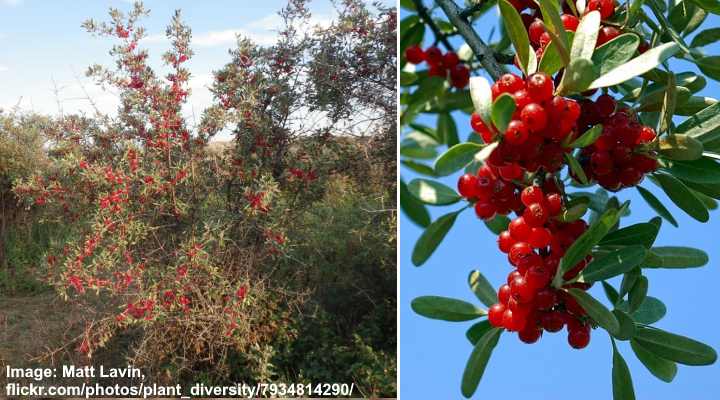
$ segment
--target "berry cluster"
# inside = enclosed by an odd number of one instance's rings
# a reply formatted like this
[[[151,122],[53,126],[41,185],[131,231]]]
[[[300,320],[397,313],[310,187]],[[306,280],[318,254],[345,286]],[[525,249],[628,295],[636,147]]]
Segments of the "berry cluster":
[[[477,175],[467,173],[460,177],[458,184],[459,193],[464,197],[470,201],[475,201],[474,209],[478,217],[482,219],[488,219],[492,218],[497,214],[507,215],[512,211],[520,211],[522,205],[520,201],[520,194],[515,184],[509,181],[505,180],[493,170],[490,166],[486,164],[479,168]]]
[[[643,178],[644,174],[658,169],[658,164],[652,153],[646,149],[646,145],[656,140],[656,133],[651,127],[645,126],[638,122],[636,116],[626,109],[615,111],[617,102],[610,96],[605,94],[598,97],[596,101],[584,100],[581,105],[582,111],[582,116],[579,122],[580,126],[587,127],[599,123],[603,124],[603,131],[593,145],[584,148],[581,153],[580,162],[588,179],[597,181],[601,186],[611,191],[616,191],[622,188],[637,185]]]
[[[534,343],[539,339],[543,331],[557,332],[567,325],[568,331],[568,341],[573,348],[584,348],[590,341],[590,325],[585,312],[565,290],[552,288],[551,283],[557,271],[559,261],[567,249],[588,227],[582,219],[567,224],[554,219],[562,210],[563,205],[561,195],[555,191],[546,193],[538,186],[528,186],[521,192],[521,200],[524,211],[510,223],[508,229],[499,235],[498,246],[502,252],[508,254],[509,262],[516,268],[507,276],[507,283],[501,286],[498,291],[499,302],[490,307],[488,314],[489,322],[494,326],[517,332],[521,341],[528,343]],[[575,278],[590,260],[589,256],[563,275],[566,280]],[[589,288],[584,284],[569,284],[570,287]]]
[[[459,57],[455,52],[449,51],[444,54],[438,47],[432,46],[424,50],[417,44],[406,49],[405,54],[407,61],[413,64],[420,64],[427,61],[429,67],[428,76],[437,76],[445,78],[449,78],[452,86],[461,89],[468,85],[470,77],[470,69],[460,61]]]
[[[562,167],[564,150],[561,143],[568,135],[575,133],[576,122],[581,114],[581,106],[574,100],[554,95],[554,83],[549,75],[542,73],[531,74],[525,81],[515,74],[504,74],[492,87],[493,101],[502,94],[507,93],[511,95],[517,106],[504,134],[500,138],[493,126],[487,126],[477,114],[471,116],[471,126],[487,144],[500,139],[499,145],[488,158],[488,163],[498,169],[501,176],[508,181],[522,178],[524,171],[534,172],[541,168],[549,172],[556,172]]]

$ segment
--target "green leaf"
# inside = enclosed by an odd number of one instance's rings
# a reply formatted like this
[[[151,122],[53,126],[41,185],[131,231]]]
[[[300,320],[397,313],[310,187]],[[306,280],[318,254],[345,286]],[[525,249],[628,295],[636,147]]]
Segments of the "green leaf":
[[[649,282],[645,276],[640,275],[635,283],[629,293],[628,306],[628,311],[632,313],[638,310],[640,306],[644,301],[647,296]]]
[[[438,116],[437,125],[437,131],[440,136],[449,147],[451,147],[459,143],[457,128],[453,117],[448,113],[443,113]]]
[[[461,210],[449,213],[442,216],[428,226],[422,234],[416,243],[411,258],[414,265],[419,266],[425,263],[442,241],[454,224],[457,217]]]
[[[453,204],[461,200],[462,198],[455,190],[439,182],[425,179],[415,179],[408,184],[408,191],[414,196],[425,204],[438,205],[448,205]]]
[[[481,118],[486,125],[490,127],[492,124],[492,120],[491,113],[493,104],[491,87],[487,79],[480,77],[472,77],[469,84],[471,97],[475,111]]]
[[[674,246],[664,246],[660,247],[652,247],[645,262],[645,268],[690,268],[701,267],[707,264],[709,260],[708,256],[704,251],[695,248]]]
[[[469,321],[486,315],[485,311],[468,302],[461,300],[452,298],[437,296],[421,296],[412,300],[411,307],[416,313],[427,318],[456,322]]]
[[[628,314],[620,310],[616,309],[612,311],[612,312],[618,320],[620,327],[619,331],[613,335],[616,339],[621,340],[630,340],[634,336],[635,330],[635,324],[632,318]]]
[[[548,32],[553,40],[558,39],[558,48],[564,63],[567,64],[570,62],[569,51],[570,42],[566,31],[560,17],[561,9],[560,5],[556,2],[552,0],[539,0],[540,8],[543,20]]]
[[[602,284],[605,293],[607,298],[612,304],[616,304],[617,303],[619,298],[619,294],[616,289],[609,284],[603,281]]]
[[[679,86],[685,87],[693,93],[695,93],[706,87],[707,81],[703,76],[692,72],[684,72],[682,73],[676,74],[676,84]]]
[[[483,337],[483,335],[493,328],[489,321],[486,319],[472,325],[466,332],[466,336],[471,343],[471,344],[476,345],[479,340]]]
[[[502,331],[500,328],[492,328],[486,332],[477,342],[470,356],[463,374],[461,388],[461,392],[466,398],[470,398],[475,392],[478,386],[493,350],[497,344]]]
[[[527,31],[519,14],[516,8],[506,0],[498,0],[498,4],[506,31],[516,51],[520,64],[521,69],[527,74],[528,73],[530,44]]]
[[[691,47],[701,47],[717,42],[720,38],[720,28],[711,28],[702,31],[697,34],[693,39],[691,43]]]
[[[400,142],[400,153],[402,156],[421,159],[426,159],[433,158],[437,155],[436,146],[440,145],[433,139],[425,134],[418,132],[411,132]]]
[[[591,59],[597,40],[598,34],[600,27],[601,17],[599,11],[592,11],[582,16],[582,17],[576,30],[574,36],[570,52],[570,59],[573,60],[582,58],[587,59]]]
[[[571,143],[569,147],[576,148],[582,148],[593,144],[602,133],[603,131],[603,127],[601,124],[597,124],[583,133],[582,135]]]
[[[651,49],[627,62],[616,67],[602,75],[591,83],[590,89],[613,86],[645,73],[656,67],[668,58],[677,53],[680,48],[677,43],[666,43]]]
[[[504,93],[496,98],[492,106],[491,116],[493,124],[499,132],[504,133],[509,123],[516,108],[515,102],[512,96],[506,93]]]
[[[507,230],[510,222],[510,220],[506,215],[496,214],[496,216],[489,220],[484,220],[485,225],[487,226],[490,231],[497,235],[499,235],[502,231]]]
[[[624,246],[633,245],[641,245],[648,248],[651,247],[655,240],[659,231],[659,226],[650,222],[646,223],[640,223],[628,226],[610,233],[600,242],[600,246],[609,245],[620,245]]]
[[[717,129],[720,124],[720,103],[715,103],[692,116],[688,118],[676,127],[675,133],[683,133],[698,140],[704,144],[720,136],[720,130]]]
[[[647,325],[653,324],[661,320],[666,314],[667,310],[665,305],[657,298],[650,296],[646,296],[644,300],[636,310],[631,315],[636,322]],[[618,309],[624,312],[630,312],[629,304],[626,300],[617,305],[617,309]]]
[[[407,23],[407,29],[403,32],[401,25],[401,30],[400,54],[404,57],[404,53],[407,48],[414,45],[421,43],[423,39],[425,31],[425,24],[418,22],[413,23]]]
[[[625,209],[624,205],[621,210],[615,209],[609,209],[578,238],[568,249],[560,262],[553,284],[557,288],[562,279],[562,275],[586,257],[591,250],[611,229],[618,221],[621,213]]]
[[[644,199],[658,215],[662,217],[674,226],[679,227],[677,222],[669,211],[651,192],[644,188],[640,186],[635,187]]]
[[[691,161],[673,161],[666,170],[671,174],[677,178],[701,184],[720,184],[720,164],[709,158],[703,157],[699,159]]]
[[[538,67],[539,70],[548,74],[549,75],[553,75],[565,66],[558,47],[556,40],[552,40],[546,47],[544,51]],[[570,40],[574,39],[574,32],[568,32],[568,36]]]
[[[701,222],[707,222],[709,219],[709,214],[703,203],[680,181],[676,178],[670,175],[662,173],[657,173],[652,175],[671,200],[680,208],[693,218]]]
[[[565,222],[572,222],[577,220],[583,217],[587,211],[589,207],[590,200],[586,197],[576,197],[567,203],[564,209],[556,218],[558,221]]]
[[[410,86],[414,84],[418,79],[417,74],[405,71],[401,71],[400,74],[400,85],[403,86]]]
[[[635,338],[640,344],[651,352],[662,358],[686,365],[712,365],[717,359],[717,354],[714,349],[707,345],[695,340],[679,335],[671,333],[658,329],[638,326],[636,330],[636,334]]]
[[[471,289],[482,303],[489,307],[498,302],[497,294],[492,286],[479,270],[473,270],[468,277],[468,283]]]
[[[405,9],[409,11],[415,11],[416,9],[413,0],[400,0],[400,6]]]
[[[612,372],[613,394],[613,400],[635,400],[635,395],[632,380],[629,369],[624,359],[618,351],[614,341],[613,344],[613,361]]]
[[[589,59],[579,58],[571,61],[567,67],[562,79],[559,89],[559,92],[566,95],[582,92],[588,89],[591,84],[598,76],[593,64]]]
[[[629,271],[640,264],[645,260],[647,251],[643,246],[628,246],[596,258],[583,270],[582,277],[585,282],[593,282],[605,280]]]
[[[575,298],[578,303],[597,324],[606,330],[611,333],[617,333],[620,327],[617,319],[613,313],[608,310],[605,306],[586,292],[582,290],[574,288],[572,288],[567,291]]]
[[[703,149],[703,144],[698,140],[685,134],[674,134],[660,140],[659,145],[660,154],[664,157],[672,160],[687,161],[697,160],[702,157]]]
[[[698,96],[692,96],[683,104],[678,104],[676,107],[675,114],[681,116],[691,116],[695,114],[708,107],[718,103],[716,99],[708,97]]]
[[[716,0],[691,0],[691,1],[699,6],[704,9],[712,13],[716,14],[720,14],[720,1]]]
[[[427,227],[431,221],[429,213],[424,205],[418,200],[410,194],[404,181],[401,178],[400,183],[400,202],[401,210],[416,224],[422,227]]]
[[[676,375],[677,371],[677,366],[674,362],[661,358],[646,348],[636,340],[631,340],[631,346],[636,356],[641,362],[654,376],[663,381],[668,383],[672,381]]]
[[[678,90],[686,92],[686,99],[690,97],[689,89],[679,87],[681,88],[676,87],[675,78],[675,74],[669,74],[668,76],[667,87],[663,97],[663,100],[659,118],[660,122],[658,125],[658,134],[662,134],[668,131],[672,124],[672,120],[677,102],[686,100],[679,100]],[[671,143],[678,143],[677,138],[673,134]],[[663,143],[666,139],[662,139],[660,142],[661,154]],[[690,156],[686,151],[685,156]],[[692,138],[690,142],[695,141]]]
[[[401,160],[401,164],[415,172],[424,175],[433,177],[437,177],[435,170],[431,166],[412,160]]]
[[[606,74],[611,70],[625,63],[632,58],[635,54],[640,42],[639,37],[635,34],[631,33],[627,33],[618,36],[595,49],[592,59],[593,63],[597,66],[599,75]]]
[[[584,197],[590,199],[589,208],[599,213],[601,213],[605,211],[608,200],[607,192],[603,189],[597,189],[595,193],[587,192],[575,192],[567,194],[572,198]]]
[[[636,268],[624,274],[621,284],[619,296],[623,298],[632,288],[641,274],[641,268]],[[627,308],[623,310],[627,312]]]
[[[579,182],[584,185],[588,183],[587,177],[582,167],[575,157],[570,153],[564,153],[564,156],[567,162],[570,169],[574,175],[574,176],[578,178]]]
[[[708,56],[695,58],[693,60],[700,70],[702,72],[709,77],[715,80],[720,80],[720,56]]]
[[[439,156],[435,163],[434,167],[435,171],[438,176],[446,176],[460,170],[470,163],[478,152],[485,146],[470,142],[465,142],[453,146]]]

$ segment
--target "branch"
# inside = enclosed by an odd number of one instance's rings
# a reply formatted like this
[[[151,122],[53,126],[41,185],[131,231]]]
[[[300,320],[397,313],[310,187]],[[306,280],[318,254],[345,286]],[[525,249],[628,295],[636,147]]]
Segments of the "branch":
[[[484,68],[494,80],[498,80],[504,72],[502,68],[495,58],[493,50],[487,46],[474,30],[467,20],[461,17],[461,10],[453,0],[435,0],[437,4],[441,7],[450,21],[457,28],[459,33],[465,40]]]
[[[422,2],[422,0],[412,0],[415,6],[419,16],[424,23],[428,25],[433,32],[436,39],[442,42],[448,51],[456,52],[453,47],[447,38],[439,29],[432,19],[427,9]]]

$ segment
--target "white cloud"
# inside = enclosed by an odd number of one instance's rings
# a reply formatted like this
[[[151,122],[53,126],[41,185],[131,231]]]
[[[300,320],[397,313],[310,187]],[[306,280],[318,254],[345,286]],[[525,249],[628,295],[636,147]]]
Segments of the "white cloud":
[[[3,72],[8,70],[8,67],[4,66],[5,65],[0,65],[0,72]]]
[[[11,6],[16,6],[22,4],[24,0],[0,0],[0,4]]]

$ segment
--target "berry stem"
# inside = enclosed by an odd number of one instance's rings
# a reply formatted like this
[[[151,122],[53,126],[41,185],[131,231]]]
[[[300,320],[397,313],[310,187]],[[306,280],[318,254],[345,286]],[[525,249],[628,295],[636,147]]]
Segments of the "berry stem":
[[[461,10],[453,0],[436,0],[436,2],[442,9],[452,24],[457,28],[459,33],[465,40],[484,68],[494,80],[498,80],[504,71],[500,64],[495,59],[493,50],[488,47],[475,31],[467,20],[461,16]],[[416,5],[420,0],[415,0]]]

